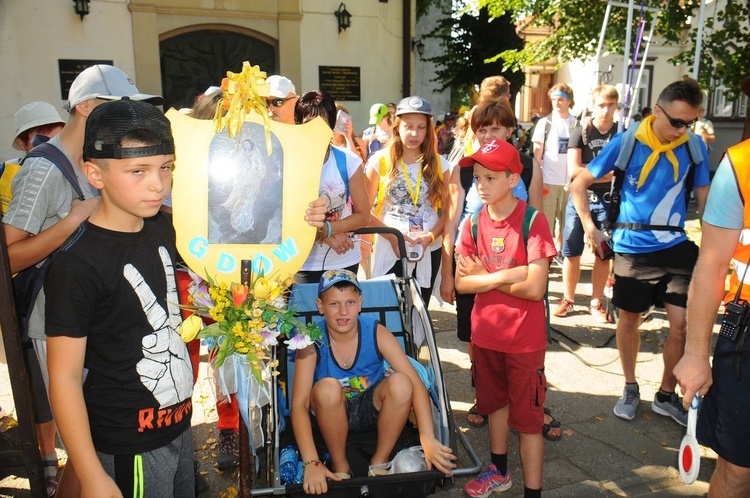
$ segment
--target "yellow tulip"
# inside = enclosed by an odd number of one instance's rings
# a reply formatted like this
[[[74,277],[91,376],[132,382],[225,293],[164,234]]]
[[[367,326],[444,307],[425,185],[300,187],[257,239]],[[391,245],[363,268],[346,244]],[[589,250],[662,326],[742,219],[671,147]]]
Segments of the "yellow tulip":
[[[264,300],[270,300],[274,298],[273,295],[278,295],[278,282],[261,277],[256,280],[254,285],[253,292],[255,299]]]
[[[180,332],[181,337],[184,342],[190,342],[195,339],[200,331],[203,327],[203,323],[200,317],[196,315],[191,315],[181,323]]]

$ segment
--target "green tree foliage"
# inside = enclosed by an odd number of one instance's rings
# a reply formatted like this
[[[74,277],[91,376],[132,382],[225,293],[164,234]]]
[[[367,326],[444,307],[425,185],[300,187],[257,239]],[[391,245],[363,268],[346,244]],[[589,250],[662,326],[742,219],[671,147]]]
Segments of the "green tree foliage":
[[[526,43],[522,48],[498,52],[498,57],[514,68],[555,59],[559,63],[588,58],[595,54],[608,2],[600,0],[478,0],[479,5],[487,9],[491,17],[512,16],[534,27],[550,28],[551,35],[539,41]],[[750,7],[747,0],[727,0],[725,10],[716,12],[716,18],[707,20],[705,27],[699,79],[703,88],[711,88],[720,80],[737,97],[742,79],[750,74],[750,28],[749,24]],[[697,30],[688,20],[699,12],[700,0],[662,0],[657,4],[661,7],[655,32],[665,44],[687,43],[687,48],[671,62],[693,64]],[[604,42],[603,52],[623,53],[627,26],[627,8],[612,7]],[[632,29],[633,44],[637,32],[639,8],[634,13]],[[647,14],[646,19],[650,24],[652,15]],[[653,0],[645,5],[657,6]],[[708,10],[712,14],[710,4]]]
[[[486,9],[481,9],[477,12],[463,9],[460,2],[454,2],[454,11],[444,11],[444,16],[432,32],[424,36],[439,39],[444,50],[443,54],[426,60],[437,64],[439,68],[433,80],[443,85],[442,89],[451,88],[452,107],[469,104],[471,86],[479,84],[486,76],[503,75],[511,84],[511,91],[514,96],[524,83],[524,74],[518,69],[509,70],[502,58],[487,62],[501,51],[523,49],[523,41],[517,36],[512,18],[508,15],[492,19]]]
[[[750,76],[750,3],[746,0],[727,0],[725,10],[712,11],[713,4],[707,5],[699,74],[699,80],[704,88],[710,88],[716,83],[721,83],[728,88],[732,97],[739,97],[741,90],[740,84],[743,79]],[[690,50],[685,50],[672,60],[676,63],[682,63],[693,66],[695,52],[694,48],[697,40],[697,28],[690,32]]]

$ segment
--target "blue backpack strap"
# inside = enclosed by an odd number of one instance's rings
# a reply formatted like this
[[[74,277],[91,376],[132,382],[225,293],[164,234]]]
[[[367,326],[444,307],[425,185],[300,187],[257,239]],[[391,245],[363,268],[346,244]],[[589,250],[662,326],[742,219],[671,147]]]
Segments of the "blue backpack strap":
[[[343,151],[335,147],[331,147],[338,170],[341,176],[343,182],[345,186],[346,194],[346,201],[347,203],[350,197],[347,164],[346,155]]]
[[[62,151],[53,145],[48,143],[41,143],[35,147],[23,158],[22,163],[28,158],[37,157],[46,159],[53,163],[61,172],[73,187],[79,199],[84,201],[84,196],[75,173],[74,167]]]

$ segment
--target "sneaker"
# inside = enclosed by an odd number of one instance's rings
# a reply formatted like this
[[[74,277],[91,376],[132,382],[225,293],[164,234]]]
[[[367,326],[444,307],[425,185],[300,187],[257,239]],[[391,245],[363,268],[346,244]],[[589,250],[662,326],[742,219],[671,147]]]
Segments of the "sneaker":
[[[639,389],[637,385],[634,386],[626,385],[624,389],[622,397],[619,399],[614,408],[614,414],[619,417],[628,420],[633,420],[638,405],[640,401]]]
[[[195,489],[195,495],[198,496],[204,493],[209,490],[210,484],[206,477],[202,474],[200,470],[200,466],[197,460],[194,460]]]
[[[682,426],[687,427],[688,413],[683,406],[680,397],[675,393],[671,393],[669,400],[661,403],[655,395],[655,397],[652,403],[652,410],[659,415],[671,417],[675,421]]]
[[[218,458],[218,468],[221,470],[226,470],[239,466],[238,433],[231,429],[222,429],[220,432],[219,439],[217,445],[219,455]]]
[[[606,297],[610,299],[613,297],[613,293],[614,277],[611,275],[607,278],[606,282],[605,287],[603,292]]]
[[[465,485],[464,490],[469,496],[473,497],[484,498],[488,496],[493,492],[498,493],[506,491],[511,488],[512,484],[511,476],[509,470],[505,476],[499,471],[494,464],[488,464],[488,470],[471,480]]]
[[[554,316],[559,317],[565,317],[569,313],[574,310],[574,302],[563,297],[559,302],[553,313]]]
[[[368,471],[368,476],[371,477],[387,475],[390,475],[390,473],[392,462],[389,461],[385,463],[379,464],[370,464]]]
[[[611,321],[608,315],[606,310],[603,306],[601,302],[595,305],[593,304],[590,305],[590,312],[593,317],[597,322],[602,323],[610,323]]]
[[[348,472],[336,472],[333,474],[343,480],[347,480],[352,478],[352,475],[351,470]]]

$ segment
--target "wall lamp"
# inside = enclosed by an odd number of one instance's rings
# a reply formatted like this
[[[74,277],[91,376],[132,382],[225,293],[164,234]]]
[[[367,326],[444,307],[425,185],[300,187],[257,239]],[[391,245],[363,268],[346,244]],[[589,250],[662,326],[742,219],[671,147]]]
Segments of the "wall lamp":
[[[351,14],[347,11],[344,3],[342,1],[337,11],[333,13],[336,16],[338,24],[338,30],[339,34],[342,30],[345,30],[351,26]]]
[[[89,0],[73,0],[75,12],[79,15],[82,21],[84,17],[89,13]]]
[[[422,41],[417,39],[413,39],[412,42],[412,51],[416,50],[417,54],[421,57],[424,53],[425,49],[425,45]]]

